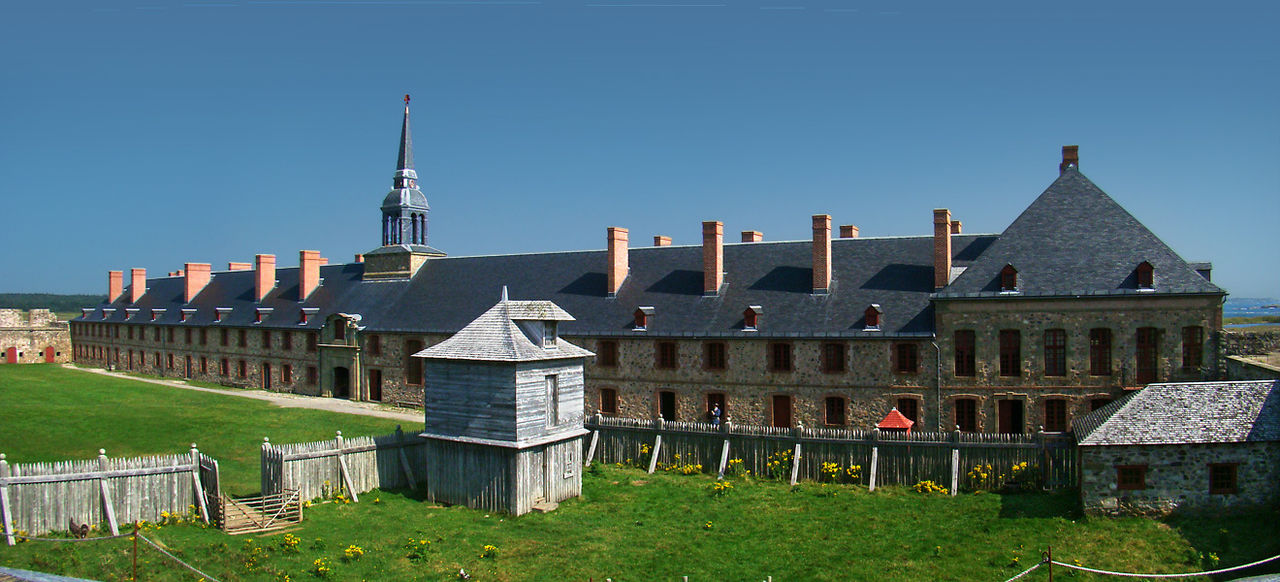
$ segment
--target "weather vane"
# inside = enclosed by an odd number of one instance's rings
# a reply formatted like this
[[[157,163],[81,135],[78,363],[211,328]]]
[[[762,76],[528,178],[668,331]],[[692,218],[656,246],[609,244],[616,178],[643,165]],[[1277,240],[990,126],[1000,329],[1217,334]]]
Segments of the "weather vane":
[[[410,101],[410,95],[405,93],[404,100],[404,101],[407,107]]]

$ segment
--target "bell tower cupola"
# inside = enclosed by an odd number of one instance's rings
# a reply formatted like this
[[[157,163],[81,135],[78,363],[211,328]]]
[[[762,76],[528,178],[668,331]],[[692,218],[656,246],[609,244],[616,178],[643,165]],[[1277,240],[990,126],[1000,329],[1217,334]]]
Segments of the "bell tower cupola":
[[[395,174],[391,191],[386,195],[381,206],[381,247],[365,254],[365,279],[411,278],[425,262],[427,257],[444,256],[443,252],[428,246],[428,220],[429,204],[418,184],[418,177],[414,167],[409,115],[410,95],[404,95],[405,107]]]

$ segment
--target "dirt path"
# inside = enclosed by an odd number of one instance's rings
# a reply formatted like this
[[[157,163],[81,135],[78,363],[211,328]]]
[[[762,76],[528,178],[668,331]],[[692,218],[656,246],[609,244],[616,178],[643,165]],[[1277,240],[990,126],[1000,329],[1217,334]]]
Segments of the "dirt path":
[[[191,390],[266,401],[283,408],[304,408],[393,419],[405,422],[408,426],[421,425],[424,419],[421,412],[411,411],[374,403],[353,401],[339,398],[318,397],[247,389],[219,389],[191,385],[180,379],[163,379],[145,378],[93,368],[83,368],[64,363],[63,368],[77,371]]]

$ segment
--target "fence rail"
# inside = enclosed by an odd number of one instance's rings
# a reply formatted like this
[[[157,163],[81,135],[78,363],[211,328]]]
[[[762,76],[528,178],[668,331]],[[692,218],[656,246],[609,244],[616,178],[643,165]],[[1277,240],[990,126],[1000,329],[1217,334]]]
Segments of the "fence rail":
[[[661,466],[701,465],[704,472],[723,475],[730,459],[741,460],[742,469],[760,475],[789,476],[793,483],[800,479],[821,480],[824,463],[834,463],[844,469],[858,465],[857,481],[872,488],[883,485],[912,485],[928,479],[954,491],[960,488],[992,489],[1002,487],[1014,477],[1014,467],[1025,462],[1028,469],[1018,470],[1021,476],[1034,476],[1037,486],[1054,489],[1078,486],[1078,460],[1073,436],[1053,433],[1001,434],[950,432],[896,432],[831,428],[791,428],[694,422],[673,422],[594,416],[585,425],[592,433],[584,460],[645,466],[651,472]]]
[[[342,489],[357,502],[359,494],[377,488],[415,488],[425,475],[420,474],[425,464],[425,441],[416,435],[407,435],[397,426],[397,432],[388,435],[344,438],[339,430],[333,440],[275,445],[264,439],[261,455],[261,491],[263,495],[276,494],[286,490],[296,490],[304,501],[328,496]]]
[[[217,462],[200,453],[193,443],[189,454],[118,458],[108,458],[101,448],[97,459],[11,464],[0,453],[0,514],[7,543],[13,546],[15,529],[35,535],[68,529],[72,521],[84,524],[106,523],[113,535],[119,535],[119,524],[139,520],[155,521],[165,513],[185,514],[193,506],[205,521],[211,519],[203,482],[217,482]]]

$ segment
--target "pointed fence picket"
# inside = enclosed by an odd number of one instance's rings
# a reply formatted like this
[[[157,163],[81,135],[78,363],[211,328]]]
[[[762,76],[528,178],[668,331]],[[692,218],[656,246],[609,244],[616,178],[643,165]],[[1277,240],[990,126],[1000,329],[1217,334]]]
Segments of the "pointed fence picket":
[[[425,441],[417,435],[406,434],[398,428],[395,434],[344,438],[339,430],[334,439],[302,443],[275,445],[264,439],[261,456],[261,477],[262,495],[276,494],[286,490],[297,490],[302,500],[330,497],[344,491],[346,496],[357,501],[359,494],[375,489],[416,487],[425,475],[420,471],[425,465]]]

